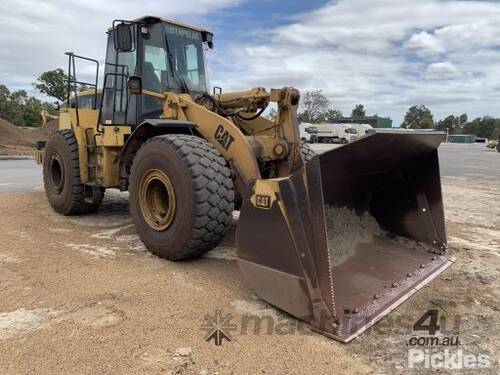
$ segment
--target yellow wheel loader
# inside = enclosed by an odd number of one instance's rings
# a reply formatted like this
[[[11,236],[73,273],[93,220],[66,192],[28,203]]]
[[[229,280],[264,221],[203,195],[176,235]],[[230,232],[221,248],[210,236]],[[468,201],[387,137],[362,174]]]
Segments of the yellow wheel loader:
[[[263,299],[294,316],[307,322],[312,329],[346,343],[392,310],[451,264],[447,254],[437,149],[444,137],[443,133],[396,132],[378,132],[320,155],[315,155],[307,145],[301,145],[297,117],[300,94],[295,88],[265,90],[259,87],[241,92],[223,93],[220,87],[208,94],[204,52],[214,46],[210,31],[154,17],[147,16],[134,20],[115,20],[107,33],[108,41],[102,86],[98,89],[99,61],[68,53],[68,100],[59,112],[60,130],[37,150],[37,160],[42,163],[46,195],[53,208],[63,215],[91,213],[99,207],[106,189],[115,188],[129,192],[131,216],[140,237],[150,251],[169,260],[187,259],[213,249],[230,229],[234,209],[241,210],[236,235],[238,263],[249,286]],[[85,83],[78,79],[76,69],[83,62],[96,65],[95,81]],[[261,115],[272,102],[278,108],[275,121]],[[88,91],[84,96],[78,89],[83,85]]]

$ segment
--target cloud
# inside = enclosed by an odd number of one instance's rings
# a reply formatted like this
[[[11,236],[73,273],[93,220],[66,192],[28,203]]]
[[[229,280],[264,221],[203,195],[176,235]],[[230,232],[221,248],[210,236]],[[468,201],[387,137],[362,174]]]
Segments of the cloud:
[[[445,49],[440,40],[433,35],[425,31],[423,31],[412,35],[409,39],[405,44],[405,47],[410,50],[417,52],[420,52],[425,54],[430,53],[441,53],[445,51]]]
[[[246,86],[281,86],[294,85],[303,90],[318,88],[328,95],[334,105],[349,114],[356,103],[363,103],[369,112],[392,116],[398,125],[408,107],[414,104],[424,104],[430,107],[438,118],[454,113],[469,111],[470,117],[488,114],[500,116],[499,99],[500,76],[498,69],[500,58],[500,3],[487,1],[389,0],[333,0],[321,8],[297,16],[289,23],[264,32],[252,42],[238,43],[226,47],[214,57],[215,72],[210,76],[218,75],[216,83],[230,89],[242,89]]]
[[[455,65],[451,63],[446,61],[447,62],[441,62],[430,64],[427,69],[424,76],[428,79],[441,79],[441,80],[459,77],[460,73],[458,69]]]
[[[197,24],[208,13],[239,4],[240,0],[191,0],[187,6],[186,2],[154,0],[132,1],[114,0],[3,0],[0,3],[0,22],[2,29],[0,36],[0,83],[13,88],[29,88],[37,76],[44,71],[58,67],[66,67],[67,59],[63,52],[70,51],[104,61],[106,41],[106,31],[114,19],[131,19],[149,14]],[[90,79],[91,75],[87,74],[86,79]]]
[[[500,18],[498,14],[496,15],[490,15],[489,19],[478,20],[467,23],[461,23],[444,27],[435,31],[435,36],[443,45],[447,46],[447,51],[456,50],[464,50],[490,48],[496,48],[500,47]]]
[[[426,104],[438,119],[452,113],[468,112],[471,117],[487,114],[500,116],[500,73],[500,3],[491,1],[423,0],[335,0],[307,12],[280,19],[279,24],[266,20],[252,19],[251,7],[240,6],[246,0],[196,0],[181,2],[156,0],[128,1],[67,0],[3,0],[0,4],[0,21],[4,27],[0,37],[0,82],[14,88],[28,88],[37,75],[46,70],[66,65],[67,61],[62,52],[69,51],[103,59],[105,51],[105,31],[114,18],[133,18],[146,14],[152,14],[210,28],[214,25],[223,35],[215,35],[216,49],[208,53],[210,82],[227,90],[240,90],[256,86],[272,87],[295,86],[302,90],[322,89],[336,107],[349,114],[356,103],[363,103],[368,112],[391,116],[399,124],[407,108],[414,104]],[[250,24],[264,22],[267,28],[254,27],[244,32],[232,25],[231,10]]]

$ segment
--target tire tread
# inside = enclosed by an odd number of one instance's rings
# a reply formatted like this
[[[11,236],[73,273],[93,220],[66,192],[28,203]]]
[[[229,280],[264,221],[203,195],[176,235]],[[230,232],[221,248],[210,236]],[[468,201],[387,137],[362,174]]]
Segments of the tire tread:
[[[65,215],[78,215],[92,213],[97,210],[102,201],[104,194],[102,194],[98,202],[93,204],[89,203],[84,200],[84,188],[80,178],[80,170],[78,149],[78,145],[76,139],[72,130],[67,129],[57,131],[51,136],[62,138],[66,143],[70,151],[71,157],[71,166],[73,170],[73,182],[71,188],[71,194],[72,196],[70,208],[65,209],[53,206],[54,210],[59,213]]]
[[[137,152],[136,157],[141,157],[141,149],[146,148],[151,142],[159,142],[172,149],[184,162],[193,184],[194,219],[191,231],[184,247],[176,253],[164,253],[150,249],[155,255],[171,260],[181,260],[195,257],[216,247],[232,226],[232,212],[234,208],[234,198],[233,183],[230,171],[225,160],[217,150],[212,145],[202,138],[190,135],[180,134],[167,134],[148,139]],[[134,163],[132,163],[131,175],[134,175]]]

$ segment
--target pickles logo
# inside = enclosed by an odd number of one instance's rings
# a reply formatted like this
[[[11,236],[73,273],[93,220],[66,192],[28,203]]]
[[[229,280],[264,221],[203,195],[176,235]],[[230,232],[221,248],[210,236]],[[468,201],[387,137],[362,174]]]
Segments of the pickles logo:
[[[408,368],[413,369],[419,368],[432,369],[478,369],[478,370],[491,367],[494,361],[490,353],[473,353],[460,348],[461,342],[459,336],[460,317],[456,317],[453,327],[451,330],[446,325],[446,311],[433,308],[427,311],[417,320],[413,326],[413,334],[407,342],[408,350]],[[425,332],[428,334],[420,334],[420,332]]]
[[[234,141],[235,139],[224,127],[223,125],[219,125],[216,130],[214,136],[215,138],[222,147],[226,150],[228,150]]]

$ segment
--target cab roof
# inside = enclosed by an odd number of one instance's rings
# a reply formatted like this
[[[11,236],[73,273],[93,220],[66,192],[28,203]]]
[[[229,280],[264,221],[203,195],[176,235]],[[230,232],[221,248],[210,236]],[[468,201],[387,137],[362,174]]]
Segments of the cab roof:
[[[199,32],[206,32],[212,34],[209,30],[192,26],[168,19],[154,16],[146,15],[141,17],[131,20],[131,22],[136,23],[152,24],[160,22],[170,23],[171,24],[189,29]],[[108,30],[109,31],[113,30],[111,26]]]

